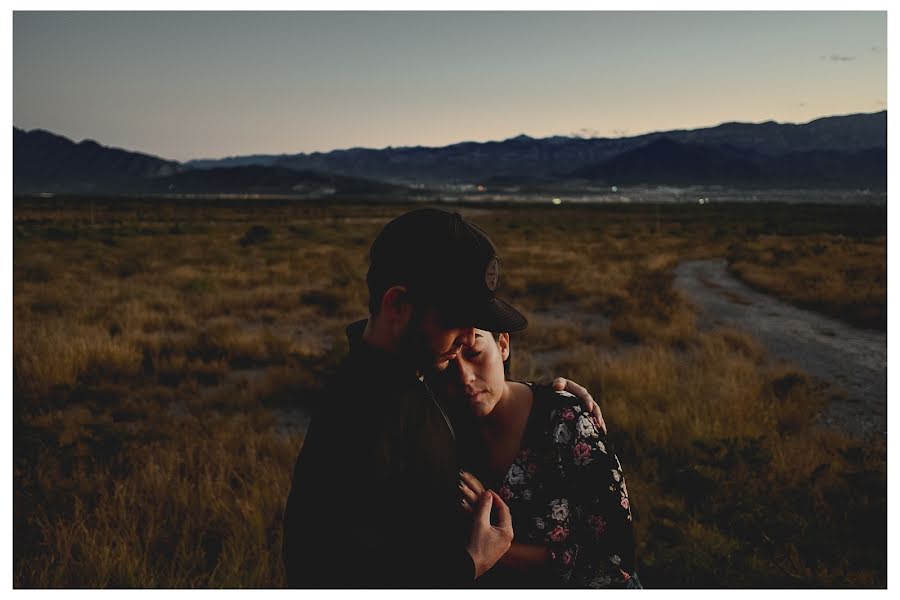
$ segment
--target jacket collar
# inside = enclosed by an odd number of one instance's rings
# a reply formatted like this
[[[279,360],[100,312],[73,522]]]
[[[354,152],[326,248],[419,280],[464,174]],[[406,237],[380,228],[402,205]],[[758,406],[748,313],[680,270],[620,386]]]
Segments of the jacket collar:
[[[392,378],[411,379],[418,379],[416,367],[396,354],[368,344],[362,338],[368,320],[364,319],[350,324],[346,328],[346,333],[350,349],[350,360],[359,363],[364,366],[366,370],[376,375]]]

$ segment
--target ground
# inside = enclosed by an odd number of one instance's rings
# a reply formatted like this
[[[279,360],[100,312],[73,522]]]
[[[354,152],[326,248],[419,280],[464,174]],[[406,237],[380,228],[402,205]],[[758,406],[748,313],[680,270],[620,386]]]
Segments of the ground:
[[[89,199],[16,200],[14,207],[14,584],[19,587],[280,587],[285,582],[280,559],[281,515],[309,409],[318,401],[317,390],[346,350],[343,328],[365,314],[366,251],[381,225],[410,206],[225,201],[186,203]],[[585,385],[599,399],[630,484],[641,578],[646,587],[884,587],[886,583],[886,454],[882,440],[862,440],[820,422],[835,392],[817,375],[778,363],[762,341],[736,324],[710,324],[690,298],[673,285],[677,265],[690,260],[725,259],[756,288],[796,304],[792,256],[808,276],[836,279],[826,311],[859,325],[856,315],[886,314],[886,261],[863,265],[876,271],[864,295],[851,297],[840,290],[859,288],[860,252],[887,253],[885,207],[763,205],[522,207],[500,204],[456,207],[490,233],[502,253],[501,294],[529,316],[529,330],[514,336],[513,377],[535,381],[563,374]],[[827,260],[813,260],[816,244],[826,245]],[[779,256],[770,255],[772,236],[777,236]]]

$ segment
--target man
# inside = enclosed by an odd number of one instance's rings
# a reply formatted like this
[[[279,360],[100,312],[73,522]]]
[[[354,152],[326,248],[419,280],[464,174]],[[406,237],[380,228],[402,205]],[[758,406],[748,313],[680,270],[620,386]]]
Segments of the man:
[[[523,329],[528,322],[516,309],[495,297],[501,274],[497,250],[484,231],[455,213],[434,209],[407,212],[386,225],[371,247],[368,277],[370,319],[348,326],[350,353],[323,392],[323,401],[312,421],[299,456],[285,513],[283,555],[289,587],[434,588],[465,586],[491,568],[508,549],[514,534],[508,508],[490,489],[481,496],[473,519],[460,510],[455,435],[451,424],[428,387],[424,374],[445,368],[464,344],[473,343],[474,328],[510,332]],[[570,385],[586,405],[599,418],[599,411],[582,387]]]

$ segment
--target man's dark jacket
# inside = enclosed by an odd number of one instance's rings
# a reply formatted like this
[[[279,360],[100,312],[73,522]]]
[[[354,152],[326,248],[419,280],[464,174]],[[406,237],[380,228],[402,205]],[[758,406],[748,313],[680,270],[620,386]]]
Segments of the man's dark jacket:
[[[392,355],[361,342],[364,320],[347,327],[350,353],[324,391],[298,457],[284,519],[283,558],[289,587],[360,588],[387,587],[436,588],[468,586],[474,580],[474,563],[464,548],[470,530],[463,512],[458,507],[458,464],[452,427],[425,383],[418,378],[415,369]]]

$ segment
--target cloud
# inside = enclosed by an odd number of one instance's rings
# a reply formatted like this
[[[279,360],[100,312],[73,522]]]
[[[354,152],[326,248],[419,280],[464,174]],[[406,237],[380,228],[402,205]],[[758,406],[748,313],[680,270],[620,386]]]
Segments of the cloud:
[[[577,131],[571,134],[571,137],[588,138],[592,138],[601,137],[598,131],[591,128],[582,128]]]
[[[620,137],[624,137],[627,135],[628,131],[624,129],[613,129],[612,132],[613,136]]]
[[[854,56],[850,56],[833,54],[826,56],[824,55],[820,56],[820,60],[834,62],[846,62],[855,60],[857,58]]]

